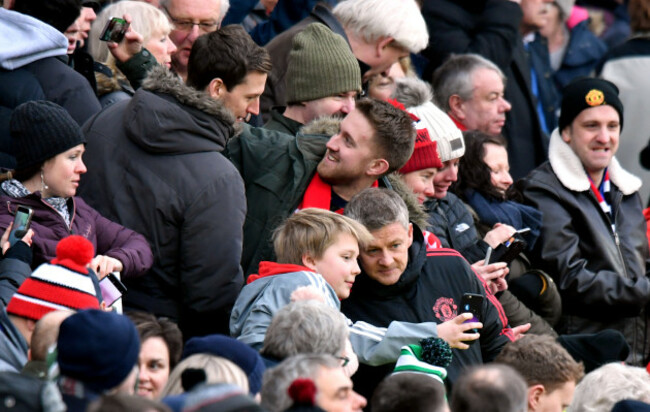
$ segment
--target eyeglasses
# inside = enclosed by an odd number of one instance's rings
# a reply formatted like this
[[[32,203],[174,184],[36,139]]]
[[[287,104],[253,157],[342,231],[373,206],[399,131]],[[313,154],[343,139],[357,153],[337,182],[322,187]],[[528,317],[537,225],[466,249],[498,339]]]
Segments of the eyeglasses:
[[[171,15],[166,7],[162,7],[174,25],[174,29],[184,32],[191,32],[194,26],[198,26],[200,32],[204,34],[216,31],[220,28],[221,23],[216,21],[207,21],[195,22],[191,20],[183,19],[176,19]]]
[[[350,360],[348,357],[342,356],[337,356],[337,360],[338,359],[342,362],[341,365],[343,367],[347,366],[349,364]]]

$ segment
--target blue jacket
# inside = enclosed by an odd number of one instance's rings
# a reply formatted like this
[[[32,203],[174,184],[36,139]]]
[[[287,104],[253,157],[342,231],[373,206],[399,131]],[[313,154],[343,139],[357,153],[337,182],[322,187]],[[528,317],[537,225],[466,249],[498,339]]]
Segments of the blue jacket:
[[[560,68],[555,72],[554,77],[556,84],[560,90],[575,78],[582,76],[590,76],[607,51],[607,47],[604,42],[595,36],[588,28],[588,21],[584,20],[573,28],[570,33],[570,39],[564,56]]]

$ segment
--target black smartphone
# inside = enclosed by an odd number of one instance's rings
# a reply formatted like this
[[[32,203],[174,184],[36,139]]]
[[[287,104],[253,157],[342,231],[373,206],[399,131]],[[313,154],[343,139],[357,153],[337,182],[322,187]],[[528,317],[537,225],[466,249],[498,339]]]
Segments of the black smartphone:
[[[524,240],[513,235],[508,241],[499,245],[492,253],[489,260],[488,264],[499,262],[504,262],[509,264],[522,252],[523,252],[527,245],[527,242]]]
[[[30,227],[33,211],[31,208],[24,206],[18,206],[13,223],[12,229],[9,236],[9,241],[10,245],[14,245],[18,241],[24,237]]]
[[[474,322],[481,322],[482,316],[483,299],[484,299],[483,295],[470,293],[464,293],[461,300],[459,314],[464,313],[470,313],[474,316],[471,318],[463,323]],[[479,333],[478,329],[472,329],[466,332],[470,333]],[[471,344],[477,340],[472,341],[464,341],[466,344]]]
[[[117,17],[112,17],[107,23],[102,32],[100,36],[100,41],[114,42],[118,43],[121,42],[130,25],[125,19]]]
[[[123,283],[112,273],[108,273],[99,283],[100,288],[102,296],[108,307],[112,306],[116,301],[120,299],[127,289]]]

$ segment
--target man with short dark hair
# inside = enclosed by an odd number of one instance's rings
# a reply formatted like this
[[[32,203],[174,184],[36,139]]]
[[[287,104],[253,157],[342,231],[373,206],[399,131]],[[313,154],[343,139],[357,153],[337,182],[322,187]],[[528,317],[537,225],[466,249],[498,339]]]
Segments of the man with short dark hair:
[[[256,108],[270,65],[269,57],[240,26],[231,25],[201,37],[196,41],[189,59],[188,85],[182,84],[177,77],[163,68],[155,69],[131,100],[117,103],[88,122],[84,130],[90,143],[84,156],[89,168],[80,189],[83,196],[105,216],[143,234],[153,247],[155,262],[148,276],[125,281],[128,288],[124,301],[126,308],[143,310],[178,321],[185,338],[212,333],[227,333],[230,311],[243,283],[240,265],[243,223],[246,209],[243,183],[238,172],[222,154],[238,123]]]
[[[244,132],[230,141],[228,147],[230,159],[240,171],[246,184],[248,211],[244,228],[244,246],[242,265],[246,275],[257,272],[259,262],[263,260],[275,261],[270,233],[287,217],[298,209],[313,207],[340,212],[351,197],[365,188],[378,185],[378,180],[387,174],[397,170],[407,162],[413,150],[416,133],[409,115],[388,103],[372,99],[363,99],[356,103],[356,108],[341,121],[340,132],[328,139],[327,135],[298,133],[297,137],[264,129],[245,127]]]
[[[584,374],[584,369],[582,363],[577,363],[571,355],[552,337],[531,334],[524,336],[517,341],[507,344],[496,358],[495,363],[509,365],[519,372],[525,380],[528,387],[527,394],[528,412],[562,412],[571,404],[575,387]]]
[[[603,79],[583,78],[571,83],[564,89],[559,127],[552,132],[549,150],[549,160],[530,173],[521,183],[525,202],[539,209],[543,215],[541,233],[530,256],[534,265],[554,276],[562,297],[562,318],[556,328],[560,334],[591,333],[607,329],[615,329],[622,332],[631,348],[627,362],[637,365],[646,364],[650,346],[646,337],[650,331],[646,308],[650,301],[649,254],[646,224],[638,191],[642,184],[641,180],[624,170],[615,157],[623,124],[623,107],[614,84]]]

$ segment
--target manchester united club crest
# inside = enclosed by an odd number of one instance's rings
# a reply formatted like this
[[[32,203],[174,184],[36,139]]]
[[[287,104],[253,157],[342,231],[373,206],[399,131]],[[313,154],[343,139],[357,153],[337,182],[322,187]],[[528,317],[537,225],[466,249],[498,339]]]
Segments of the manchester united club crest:
[[[604,95],[602,91],[597,89],[593,89],[589,91],[585,97],[586,103],[590,106],[598,106],[603,104],[604,102]]]
[[[436,300],[433,309],[435,316],[443,322],[451,320],[457,316],[457,306],[452,298],[441,297]]]

